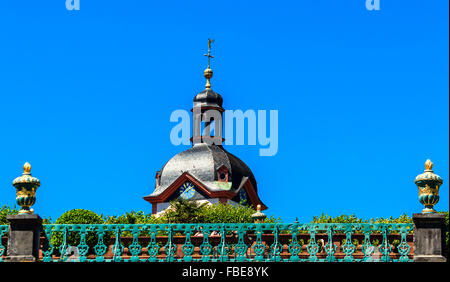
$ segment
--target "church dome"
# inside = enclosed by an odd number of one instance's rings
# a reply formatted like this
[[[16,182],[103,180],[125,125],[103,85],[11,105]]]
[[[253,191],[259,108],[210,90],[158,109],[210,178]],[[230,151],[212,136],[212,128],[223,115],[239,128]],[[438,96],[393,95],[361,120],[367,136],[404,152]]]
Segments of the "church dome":
[[[212,90],[207,88],[203,91],[199,93],[195,96],[193,101],[194,103],[194,108],[197,107],[217,107],[222,108],[223,100],[223,99],[220,94],[217,93]]]
[[[211,203],[218,201],[222,203],[232,202],[245,204],[249,203],[255,207],[260,204],[265,210],[267,208],[258,197],[257,190],[257,184],[253,173],[243,161],[225,150],[221,145],[224,140],[222,136],[223,128],[223,97],[212,90],[210,80],[213,76],[213,72],[210,67],[211,49],[212,40],[208,39],[208,62],[208,66],[204,73],[206,80],[205,89],[194,97],[193,104],[193,128],[191,141],[194,145],[189,149],[184,151],[171,158],[156,175],[156,181],[155,190],[149,195],[143,198],[152,204],[152,214],[156,214],[168,208],[171,200],[180,197],[184,199],[189,199],[195,196],[195,200],[205,200]],[[213,124],[213,130],[210,129]]]
[[[226,190],[235,192],[244,184],[246,179],[250,180],[256,192],[257,190],[257,184],[252,172],[246,164],[238,158],[225,150],[222,146],[210,145],[204,143],[200,143],[195,145],[191,148],[176,155],[165,164],[160,173],[159,185],[150,196],[156,196],[160,194],[172,184],[177,179],[184,173],[187,172],[201,182],[211,191],[217,191]],[[221,171],[227,172],[227,181],[230,185],[226,186],[224,182],[220,181]]]

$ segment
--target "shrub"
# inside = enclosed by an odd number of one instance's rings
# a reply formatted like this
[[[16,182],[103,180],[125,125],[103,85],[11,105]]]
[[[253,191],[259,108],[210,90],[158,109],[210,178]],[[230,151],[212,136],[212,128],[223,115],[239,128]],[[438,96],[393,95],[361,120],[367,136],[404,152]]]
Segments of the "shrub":
[[[13,208],[6,205],[4,205],[4,206],[0,208],[0,225],[8,225],[11,223],[6,219],[8,215],[17,215],[19,211],[14,204]],[[44,217],[43,220],[43,224],[51,224],[51,217]]]
[[[162,223],[160,219],[151,214],[146,214],[142,211],[131,211],[119,216],[105,216],[103,217],[106,224],[151,224]],[[122,236],[130,236],[133,234],[129,231],[122,232]],[[148,236],[150,232],[146,231],[141,231],[140,236]],[[111,235],[111,232],[108,232],[108,236]]]
[[[312,222],[310,223],[367,223],[370,221],[357,218],[354,214],[350,215],[343,215],[335,217],[334,218],[326,214],[323,213],[319,216],[314,216]]]
[[[170,207],[164,212],[160,218],[161,223],[200,223],[205,222],[205,213],[206,203],[201,204],[195,201],[184,200],[179,198],[170,203]]]
[[[448,255],[450,251],[449,240],[449,213],[448,211],[444,211],[442,212],[438,212],[445,214],[445,218],[446,232],[446,248],[447,248],[445,256],[448,258]]]
[[[155,223],[156,219],[155,218],[152,214],[146,214],[142,211],[131,211],[119,216],[107,216],[103,217],[106,224],[146,224]]]
[[[239,206],[234,206],[230,204],[212,204],[214,205],[207,206],[204,211],[204,222],[211,223],[249,223],[253,222],[252,215],[255,211],[254,209],[248,206],[238,205]]]
[[[101,216],[98,215],[94,212],[89,210],[79,209],[74,209],[68,211],[64,213],[56,220],[55,224],[101,224],[105,223]],[[51,238],[51,243],[55,249],[54,248],[54,253],[59,254],[59,248],[63,242],[63,236],[62,232],[54,232]],[[97,244],[98,236],[93,232],[88,232],[86,239],[86,243],[89,247],[88,253],[93,253],[93,247]],[[72,231],[68,234],[66,243],[71,246],[77,246],[80,242],[80,233]],[[105,240],[106,245],[108,240]],[[104,239],[107,239],[106,235]]]
[[[157,219],[153,219],[153,223],[252,223],[253,221],[252,215],[256,212],[254,209],[249,206],[225,204],[219,203],[209,205],[205,203],[201,204],[198,202],[180,199],[171,202],[171,207],[160,217]],[[265,220],[265,222],[280,222],[282,219],[276,219],[272,216]]]
[[[6,205],[4,205],[4,206],[0,208],[0,225],[8,225],[10,224],[8,220],[6,219],[7,215],[17,215],[19,210],[14,206],[15,207],[10,207]]]

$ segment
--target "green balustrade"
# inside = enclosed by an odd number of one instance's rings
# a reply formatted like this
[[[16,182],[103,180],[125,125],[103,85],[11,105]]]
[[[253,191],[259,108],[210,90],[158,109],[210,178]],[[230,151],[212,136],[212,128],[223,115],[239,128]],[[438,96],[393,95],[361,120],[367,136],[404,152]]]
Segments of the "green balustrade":
[[[287,261],[294,262],[408,262],[412,261],[411,254],[411,237],[407,236],[412,232],[413,224],[405,224],[333,223],[314,223],[302,224],[297,222],[289,224],[280,223],[214,224],[99,224],[85,225],[81,224],[43,225],[42,262],[68,261],[91,262],[167,262],[183,261],[188,262],[229,261],[246,262],[244,261],[269,262]],[[0,226],[0,237],[7,234],[8,226]],[[6,248],[0,243],[0,260]]]
[[[9,226],[7,225],[0,225],[0,262],[3,262],[3,258],[2,257],[4,254],[6,247],[2,245],[2,237],[6,236],[7,235]]]

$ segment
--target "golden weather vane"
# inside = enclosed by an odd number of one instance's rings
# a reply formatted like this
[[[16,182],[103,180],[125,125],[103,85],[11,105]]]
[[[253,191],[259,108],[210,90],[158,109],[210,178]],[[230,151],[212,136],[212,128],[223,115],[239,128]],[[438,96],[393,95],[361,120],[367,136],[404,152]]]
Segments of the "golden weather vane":
[[[205,54],[203,55],[208,57],[208,65],[204,72],[204,76],[207,80],[205,87],[205,88],[210,89],[211,87],[210,80],[212,77],[213,73],[211,69],[210,68],[210,59],[215,57],[211,55],[211,44],[214,43],[215,40],[209,39],[208,37],[208,54]]]

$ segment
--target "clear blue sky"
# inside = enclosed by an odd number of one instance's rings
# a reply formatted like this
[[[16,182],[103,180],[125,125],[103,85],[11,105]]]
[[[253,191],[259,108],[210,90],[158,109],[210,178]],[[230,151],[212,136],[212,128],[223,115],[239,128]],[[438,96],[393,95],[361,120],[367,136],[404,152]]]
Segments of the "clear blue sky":
[[[422,211],[414,178],[423,171],[425,159],[430,158],[435,164],[435,172],[444,178],[438,210],[449,210],[449,72],[448,1],[381,1],[381,11],[366,11],[365,0],[241,1],[146,1],[142,0],[100,1],[81,0],[81,11],[66,11],[65,0],[28,1],[2,0],[0,12],[0,204],[15,204],[15,190],[11,184],[14,178],[21,175],[23,162],[32,163],[32,173],[41,180],[34,209],[40,214],[55,219],[68,209],[83,208],[106,214],[118,214],[133,210],[151,211],[151,206],[141,198],[154,190],[154,175],[170,157],[190,146],[173,146],[170,141],[170,114],[177,109],[191,109],[193,96],[204,88],[203,74],[208,37],[215,38],[212,85],[224,98],[224,107],[228,109],[279,110],[279,150],[275,157],[259,157],[259,146],[228,146],[228,150],[243,159],[255,173],[261,198],[269,207],[266,213],[282,217],[284,221],[308,221],[323,212],[331,215],[352,214],[362,217],[398,216]]]

